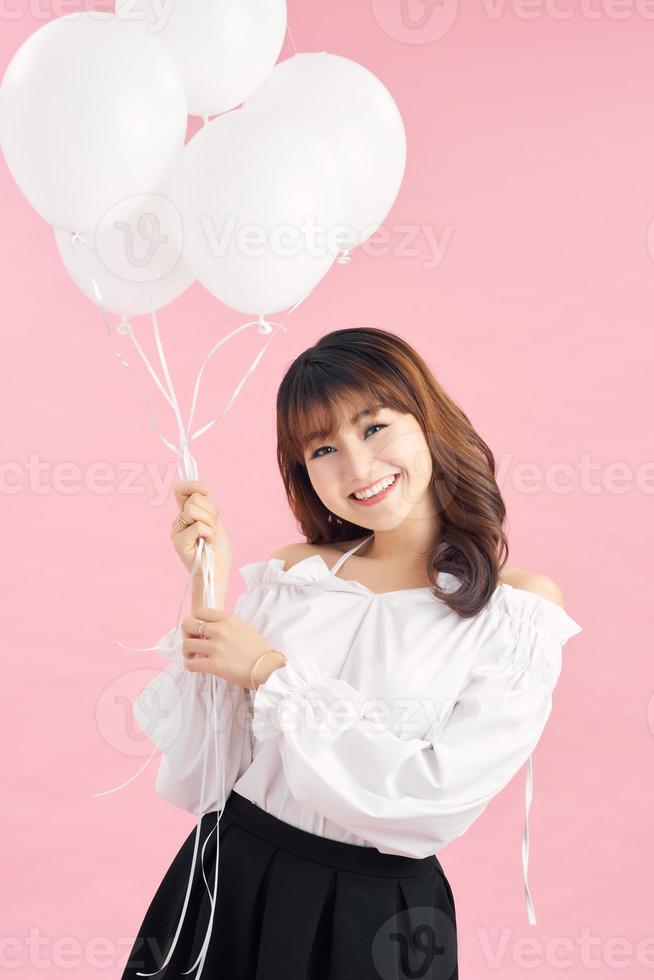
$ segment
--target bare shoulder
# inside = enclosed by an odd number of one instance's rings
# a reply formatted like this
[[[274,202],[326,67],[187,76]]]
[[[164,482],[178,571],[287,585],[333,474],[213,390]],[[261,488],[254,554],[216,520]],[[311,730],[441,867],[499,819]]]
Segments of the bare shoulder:
[[[281,559],[284,563],[284,569],[287,570],[293,565],[304,558],[310,553],[307,550],[309,546],[303,542],[297,542],[282,546],[270,555],[268,559]]]
[[[315,554],[321,555],[328,564],[337,559],[339,555],[354,546],[352,541],[321,545],[310,544],[306,542],[296,542],[285,545],[275,551],[269,556],[269,560],[273,558],[284,560],[284,570],[288,570],[295,564]]]
[[[531,592],[564,607],[564,595],[558,584],[545,575],[527,570],[514,565],[503,565],[500,575],[500,581],[515,588]]]

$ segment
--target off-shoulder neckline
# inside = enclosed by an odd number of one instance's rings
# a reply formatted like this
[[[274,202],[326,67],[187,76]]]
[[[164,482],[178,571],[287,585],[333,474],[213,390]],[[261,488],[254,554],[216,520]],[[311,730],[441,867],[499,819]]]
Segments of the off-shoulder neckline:
[[[335,589],[349,591],[353,589],[375,597],[382,597],[408,593],[429,593],[433,595],[433,588],[429,586],[418,587],[380,592],[376,592],[356,579],[346,579],[334,574],[322,555],[314,553],[296,562],[288,569],[284,569],[285,560],[280,558],[271,558],[261,561],[248,563],[240,567],[239,571],[248,585],[251,581],[250,570],[254,573],[261,570],[263,574],[260,580],[267,582],[271,580],[265,576],[267,570],[274,571],[282,580],[286,580],[290,583],[332,585]],[[455,577],[445,572],[441,572],[438,577],[439,583],[456,582]]]
[[[321,562],[327,577],[334,580],[357,586],[369,594],[379,597],[404,593],[429,592],[433,594],[433,586],[416,587],[393,590],[389,590],[384,592],[376,592],[356,579],[345,579],[333,573],[333,565],[331,569],[321,554],[315,553],[294,564],[291,568],[285,571],[289,572],[308,561],[313,559],[317,559]],[[283,565],[284,559],[272,559],[279,562]],[[440,572],[438,576],[444,576],[449,573]]]
[[[309,562],[317,560],[321,565],[326,577],[330,580],[358,587],[363,591],[374,596],[380,597],[405,593],[419,593],[423,592],[433,594],[433,586],[412,587],[381,592],[376,592],[358,580],[353,578],[347,579],[333,574],[332,570],[321,554],[314,553],[295,563],[288,569],[284,569],[285,560],[276,558],[269,559],[261,563],[251,564],[274,564],[283,575],[293,577],[292,573],[301,566]],[[568,615],[564,608],[546,597],[532,591],[515,586],[505,582],[498,582],[494,591],[495,595],[501,590],[509,590],[513,594],[529,596],[551,608]],[[456,586],[450,591],[455,591],[459,578],[451,573],[442,571],[437,574],[437,581],[440,585],[444,584]],[[314,581],[322,581],[321,578]]]
[[[245,564],[238,569],[247,586],[251,588],[276,582],[286,582],[291,585],[307,586],[316,585],[327,590],[353,592],[378,600],[406,595],[429,596],[444,607],[448,607],[443,599],[435,595],[431,586],[376,592],[355,579],[345,579],[333,574],[331,568],[320,554],[314,553],[297,562],[288,569],[284,569],[285,559],[275,558]],[[525,615],[538,621],[547,622],[559,635],[573,635],[582,629],[563,607],[544,596],[500,581],[481,612],[491,616],[498,614],[503,618],[517,615],[519,619]],[[455,591],[461,582],[453,573],[442,571],[437,574],[437,585],[447,593]]]
[[[374,532],[362,538],[359,542],[342,553],[330,567],[327,562],[321,554],[316,552],[295,563],[290,569],[279,569],[281,576],[292,575],[293,570],[308,562],[317,560],[322,572],[321,580],[336,581],[336,588],[343,586],[353,586],[356,590],[360,590],[365,594],[378,598],[403,594],[430,593],[433,597],[433,585],[414,587],[377,592],[355,578],[344,578],[337,574],[347,560],[363,545],[374,537]],[[452,584],[455,589],[459,580],[453,576],[443,572],[437,576],[437,583],[448,592],[447,584]],[[275,561],[284,565],[284,559],[271,559]]]

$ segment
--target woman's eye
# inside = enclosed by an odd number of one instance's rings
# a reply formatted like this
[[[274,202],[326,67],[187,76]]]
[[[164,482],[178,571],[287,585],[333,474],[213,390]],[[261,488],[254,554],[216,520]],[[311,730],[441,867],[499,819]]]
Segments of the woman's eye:
[[[315,449],[310,458],[320,458],[319,455],[323,449],[329,449],[334,447],[326,446],[322,446]],[[387,427],[387,425],[382,423],[377,423],[370,426],[366,429],[366,435],[370,430],[375,429],[381,429]]]

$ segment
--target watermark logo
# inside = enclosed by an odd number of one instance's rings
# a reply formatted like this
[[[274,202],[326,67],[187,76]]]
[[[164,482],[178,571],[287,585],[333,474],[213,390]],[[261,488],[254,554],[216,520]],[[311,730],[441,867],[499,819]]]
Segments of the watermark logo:
[[[173,679],[164,672],[157,673],[154,678],[151,670],[137,668],[114,679],[101,692],[96,705],[95,717],[98,730],[109,745],[123,755],[135,757],[146,757],[152,754],[154,745],[163,751],[169,750],[181,735],[184,722],[188,725],[189,721],[184,715],[182,699]],[[131,694],[134,690],[138,691],[135,697]]]
[[[455,923],[448,913],[433,906],[414,906],[395,913],[384,922],[375,935],[372,945],[372,959],[379,976],[384,980],[447,980],[451,977],[457,958],[457,943]]]
[[[371,0],[373,16],[381,29],[391,38],[404,44],[428,44],[443,38],[452,28],[458,12],[459,0]]]
[[[108,210],[97,225],[96,244],[99,258],[112,274],[125,281],[143,283],[157,281],[172,272],[182,256],[183,228],[181,217],[177,209],[170,199],[162,194],[149,193],[134,196],[120,202]]]

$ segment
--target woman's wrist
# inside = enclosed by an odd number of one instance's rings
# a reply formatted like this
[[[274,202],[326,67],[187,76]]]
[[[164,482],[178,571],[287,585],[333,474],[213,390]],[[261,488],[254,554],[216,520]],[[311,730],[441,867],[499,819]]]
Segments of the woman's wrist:
[[[250,686],[252,690],[256,690],[261,684],[265,683],[272,673],[277,669],[284,666],[287,662],[286,656],[280,651],[272,649],[259,656],[256,660],[250,675]]]
[[[206,607],[207,603],[204,594],[204,586],[201,571],[196,573],[192,586],[191,605],[191,617],[199,618],[199,610]],[[220,610],[224,610],[226,601],[227,590],[227,581],[216,580],[214,586],[214,593],[212,607]]]

